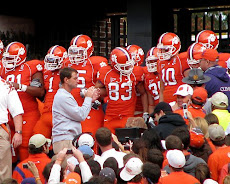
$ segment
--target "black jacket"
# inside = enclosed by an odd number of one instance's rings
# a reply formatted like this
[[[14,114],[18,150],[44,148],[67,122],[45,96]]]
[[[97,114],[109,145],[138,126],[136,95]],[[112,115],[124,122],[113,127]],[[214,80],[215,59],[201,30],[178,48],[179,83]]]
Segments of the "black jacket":
[[[176,113],[167,113],[167,114],[162,116],[159,120],[157,127],[156,125],[156,130],[163,141],[166,137],[171,134],[174,129],[182,126],[187,128],[187,126],[182,116]]]

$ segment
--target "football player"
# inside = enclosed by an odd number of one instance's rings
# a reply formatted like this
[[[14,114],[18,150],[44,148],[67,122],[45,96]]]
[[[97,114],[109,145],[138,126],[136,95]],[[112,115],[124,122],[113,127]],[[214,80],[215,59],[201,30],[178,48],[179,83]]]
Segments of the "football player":
[[[64,67],[71,67],[77,70],[79,74],[79,79],[78,77],[79,82],[78,87],[71,92],[80,107],[84,101],[83,97],[86,89],[90,87],[95,85],[97,77],[97,73],[101,67],[107,66],[108,62],[106,58],[99,56],[91,56],[94,50],[94,46],[91,38],[86,35],[79,35],[74,37],[71,41],[70,46],[68,49],[68,58],[64,60]],[[91,111],[85,121],[81,122],[82,126],[82,132],[91,132],[94,136],[97,129],[103,126],[104,114],[101,106],[99,101],[96,101],[93,105]]]
[[[192,46],[191,44],[187,51],[187,60],[188,64],[190,67],[191,68],[200,68],[200,64],[201,56],[203,52],[206,48],[205,46],[200,43],[195,43],[197,42],[193,43]]]
[[[158,72],[160,76],[160,101],[164,101],[168,103],[169,103],[176,100],[176,97],[174,96],[173,95],[181,84],[183,84],[182,80],[185,74],[185,71],[189,69],[189,67],[187,61],[186,62],[187,58],[188,57],[184,57],[185,54],[187,56],[187,54],[182,53],[183,56],[178,55],[181,48],[181,43],[179,37],[175,34],[170,32],[166,32],[160,36],[157,47],[158,49],[157,56],[159,60],[158,65]]]
[[[108,99],[109,98],[104,121],[104,126],[110,129],[113,134],[116,128],[124,128],[128,118],[134,116],[135,107],[136,101],[136,87],[142,96],[144,94],[145,90],[142,82],[144,78],[143,70],[139,70],[139,68],[134,68],[134,62],[130,53],[124,48],[120,47],[117,47],[111,51],[110,58],[111,66],[108,66],[101,68],[98,74],[98,80],[95,86],[101,88],[101,95],[104,96],[108,95]]]
[[[135,111],[134,115],[137,117],[143,117],[146,123],[149,117],[148,108],[148,100],[147,93],[143,91],[142,93],[144,94],[140,95],[140,93],[137,88],[136,90],[137,94],[137,99],[136,104]],[[137,70],[143,70],[143,67],[141,66],[144,60],[144,52],[142,48],[140,46],[136,45],[130,45],[126,47],[126,48],[130,53],[134,62],[134,66],[136,69]]]
[[[200,31],[197,35],[196,38],[196,42],[199,43],[200,43],[207,48],[212,49],[213,49],[217,50],[218,48],[219,42],[217,36],[213,31],[209,30],[202,30],[204,31]],[[218,64],[223,67],[226,68],[227,68],[227,61],[230,57],[230,53],[219,53],[219,59]]]
[[[38,103],[35,97],[41,98],[44,96],[43,75],[42,76],[43,64],[41,61],[37,60],[26,61],[27,53],[26,47],[22,43],[18,42],[13,42],[6,46],[3,54],[2,63],[0,67],[0,76],[7,81],[11,82],[17,91],[23,106],[24,112],[23,119],[22,132],[14,132],[12,127],[12,133],[22,133],[23,140],[21,145],[19,148],[19,155],[21,161],[28,157],[28,142],[33,133],[33,129],[36,123],[40,117],[40,113],[38,107]]]
[[[160,81],[160,79],[159,75],[157,71],[157,60],[158,62],[157,54],[158,50],[156,47],[152,47],[147,53],[146,58],[146,67],[143,68],[145,75],[145,88],[147,92],[148,98],[148,103],[149,105],[148,110],[149,114],[153,113],[155,107],[159,102]]]
[[[52,128],[52,107],[54,96],[59,88],[60,80],[59,71],[62,67],[63,63],[63,60],[67,58],[67,51],[64,47],[57,45],[50,47],[44,60],[44,68],[43,73],[44,87],[46,92],[44,102],[44,106],[42,110],[41,116],[39,120],[34,128],[34,133],[37,134],[42,134],[47,138],[51,138]]]

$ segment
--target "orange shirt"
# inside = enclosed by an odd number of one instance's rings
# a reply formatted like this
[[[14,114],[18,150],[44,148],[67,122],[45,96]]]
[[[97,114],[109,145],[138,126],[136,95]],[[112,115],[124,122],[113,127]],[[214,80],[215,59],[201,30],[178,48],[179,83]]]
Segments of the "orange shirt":
[[[211,173],[211,178],[214,180],[218,181],[222,167],[226,164],[230,162],[230,146],[226,147],[223,147],[219,148],[209,156],[208,163],[209,168]]]
[[[138,66],[135,66],[130,76],[131,81],[132,82],[128,83],[128,77],[126,76],[120,76],[120,74],[109,66],[101,68],[101,69],[98,74],[98,79],[106,88],[106,89],[109,99],[106,111],[106,115],[111,116],[117,116],[119,115],[132,117],[134,114],[136,102],[136,90],[135,88],[138,83],[144,79],[144,75],[143,72],[142,67]]]
[[[168,103],[172,102],[176,100],[176,96],[173,96],[179,86],[183,84],[182,80],[184,76],[183,75],[184,71],[189,68],[186,58],[185,59],[184,54],[182,54],[174,57],[167,61],[159,61],[158,64],[158,72],[164,84],[164,90],[163,94],[164,98],[164,101]]]
[[[41,154],[34,154],[36,155],[29,154],[29,157],[23,161],[18,164],[15,168],[13,172],[13,174],[12,178],[16,179],[19,182],[17,183],[21,183],[24,178],[33,177],[34,177],[32,173],[27,169],[22,166],[23,164],[29,162],[27,161],[31,161],[34,162],[38,170],[40,178],[42,183],[45,183],[45,180],[42,174],[43,171],[45,166],[49,163],[50,163],[51,159],[44,153],[39,153]]]
[[[173,172],[171,173],[167,176],[160,178],[159,182],[157,183],[160,184],[200,184],[200,182],[194,177],[182,171],[178,172]]]
[[[226,62],[230,57],[230,53],[219,53],[218,57],[219,55],[219,58],[218,65],[223,66],[221,67],[227,68],[227,63]]]

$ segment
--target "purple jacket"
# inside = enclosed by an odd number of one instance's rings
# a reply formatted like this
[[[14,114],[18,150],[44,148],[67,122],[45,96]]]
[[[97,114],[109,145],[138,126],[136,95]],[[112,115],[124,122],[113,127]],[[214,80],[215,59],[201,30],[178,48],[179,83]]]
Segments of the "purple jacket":
[[[221,92],[225,93],[228,97],[230,103],[230,78],[228,74],[225,72],[228,71],[224,68],[218,65],[217,65],[215,66],[214,66],[205,71],[204,74],[210,77],[211,77],[211,79],[210,81],[206,83],[205,88],[206,89],[208,93],[208,97],[210,98],[213,94],[217,92]]]

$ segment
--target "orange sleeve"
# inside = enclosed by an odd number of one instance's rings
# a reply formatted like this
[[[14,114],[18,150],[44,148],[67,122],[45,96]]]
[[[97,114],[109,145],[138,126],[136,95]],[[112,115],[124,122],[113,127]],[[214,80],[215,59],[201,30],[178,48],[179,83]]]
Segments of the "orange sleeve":
[[[211,176],[212,179],[217,181],[218,179],[218,163],[215,158],[215,155],[213,154],[212,153],[209,157],[208,161],[208,165],[210,170]]]

